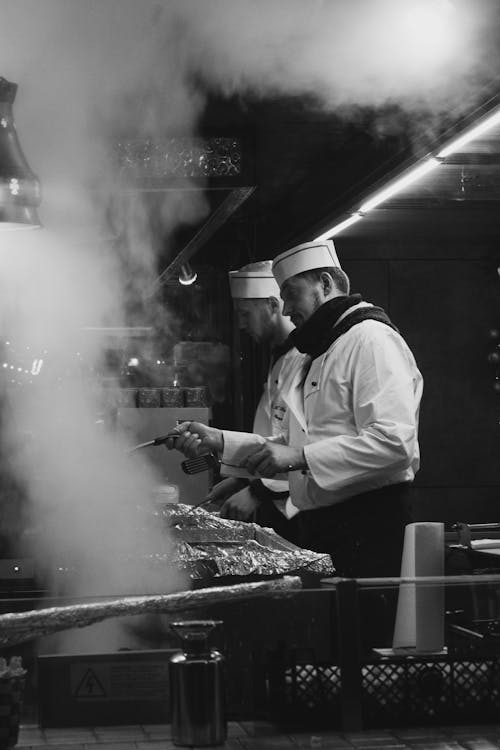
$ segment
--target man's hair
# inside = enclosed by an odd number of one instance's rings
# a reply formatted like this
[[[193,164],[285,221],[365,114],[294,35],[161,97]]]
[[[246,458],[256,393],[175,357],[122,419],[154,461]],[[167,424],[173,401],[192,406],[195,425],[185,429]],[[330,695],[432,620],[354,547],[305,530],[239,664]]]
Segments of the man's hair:
[[[335,267],[324,267],[308,270],[297,274],[296,277],[307,279],[311,281],[318,282],[321,280],[321,274],[325,272],[329,273],[331,275],[337,289],[343,294],[348,295],[350,291],[350,281],[348,276],[341,268]]]
[[[238,270],[241,271],[257,272],[261,271],[272,272],[272,266],[273,260],[261,260],[263,261],[258,261],[244,265]]]

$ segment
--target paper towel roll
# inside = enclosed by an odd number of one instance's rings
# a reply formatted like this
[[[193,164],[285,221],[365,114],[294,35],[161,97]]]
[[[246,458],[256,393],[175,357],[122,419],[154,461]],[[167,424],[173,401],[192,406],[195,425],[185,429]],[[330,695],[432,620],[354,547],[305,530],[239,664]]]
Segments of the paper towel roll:
[[[397,610],[393,641],[393,650],[402,649],[418,653],[441,651],[444,646],[444,586],[432,583],[401,583],[399,590]],[[422,576],[444,576],[444,523],[421,522],[406,525],[401,572],[401,578],[410,578]]]

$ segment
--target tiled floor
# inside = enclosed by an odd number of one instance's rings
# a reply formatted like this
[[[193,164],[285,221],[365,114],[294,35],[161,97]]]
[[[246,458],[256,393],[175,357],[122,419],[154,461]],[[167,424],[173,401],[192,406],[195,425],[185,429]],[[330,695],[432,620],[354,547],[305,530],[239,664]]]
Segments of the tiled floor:
[[[325,731],[282,734],[273,725],[266,722],[229,722],[228,727],[228,738],[223,747],[228,750],[402,750],[406,748],[414,750],[487,750],[500,749],[500,725],[418,728],[411,728],[388,730],[375,730],[353,733]],[[173,750],[170,725],[147,725],[83,728],[49,729],[43,730],[34,725],[22,725],[17,746],[26,750],[41,750],[45,748],[56,750]]]

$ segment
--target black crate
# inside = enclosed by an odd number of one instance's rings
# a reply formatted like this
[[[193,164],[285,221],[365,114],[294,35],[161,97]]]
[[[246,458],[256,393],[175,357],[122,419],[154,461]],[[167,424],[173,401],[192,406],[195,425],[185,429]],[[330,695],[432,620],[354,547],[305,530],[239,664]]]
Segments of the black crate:
[[[361,665],[359,705],[363,727],[370,728],[415,725],[488,723],[497,720],[500,712],[500,661],[496,658],[476,660],[457,660],[444,656],[385,658]],[[305,662],[291,651],[286,663],[271,656],[268,674],[268,693],[270,717],[279,723],[292,726],[327,726],[333,728],[343,728],[342,674],[340,665],[315,661]]]
[[[496,720],[500,711],[499,674],[499,660],[456,661],[449,659],[429,660],[412,658],[389,660],[378,663],[365,664],[362,668],[362,684],[363,688],[362,705],[363,716],[366,726],[386,726],[476,723],[485,723]]]

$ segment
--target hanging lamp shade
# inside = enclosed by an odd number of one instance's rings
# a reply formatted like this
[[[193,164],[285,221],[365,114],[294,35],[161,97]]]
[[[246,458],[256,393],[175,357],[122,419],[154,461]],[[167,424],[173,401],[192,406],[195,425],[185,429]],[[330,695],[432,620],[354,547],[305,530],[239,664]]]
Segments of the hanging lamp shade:
[[[15,127],[12,109],[17,90],[17,84],[8,81],[0,76],[0,231],[35,228],[42,226],[36,210],[41,200],[40,182],[29,166],[20,145]]]

